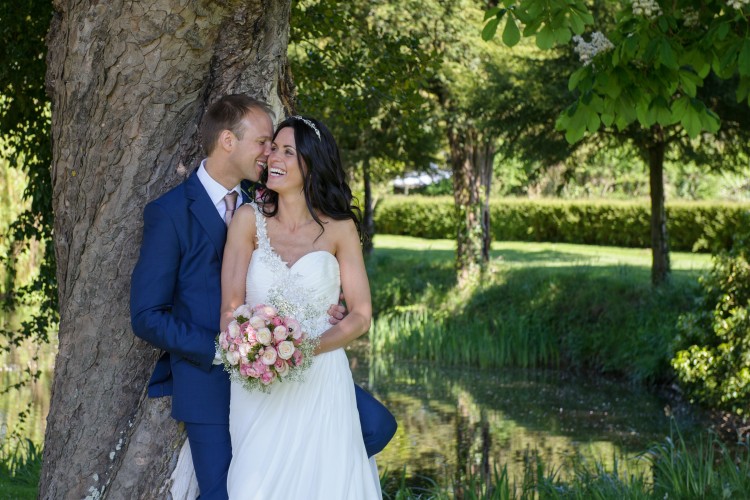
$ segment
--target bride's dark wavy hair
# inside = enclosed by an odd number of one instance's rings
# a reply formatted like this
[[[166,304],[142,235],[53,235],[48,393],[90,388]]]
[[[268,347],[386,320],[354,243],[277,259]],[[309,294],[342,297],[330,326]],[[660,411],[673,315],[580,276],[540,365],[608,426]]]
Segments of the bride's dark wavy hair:
[[[298,161],[303,179],[303,190],[307,206],[313,218],[321,228],[321,236],[325,228],[317,213],[317,211],[334,220],[343,220],[350,219],[355,223],[361,241],[363,237],[361,229],[361,210],[356,204],[350,188],[346,181],[346,174],[342,165],[338,146],[329,129],[318,120],[308,117],[294,116],[286,119],[279,124],[274,134],[274,141],[281,130],[288,127],[293,129]],[[261,197],[261,209],[268,218],[277,214],[278,208],[278,193],[266,188]],[[267,182],[268,170],[267,167],[260,178],[263,183]]]

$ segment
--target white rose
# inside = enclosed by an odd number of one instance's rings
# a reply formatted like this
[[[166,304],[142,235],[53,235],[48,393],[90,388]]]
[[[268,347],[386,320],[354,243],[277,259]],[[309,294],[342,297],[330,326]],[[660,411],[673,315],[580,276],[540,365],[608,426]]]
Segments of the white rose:
[[[239,354],[244,358],[246,358],[251,348],[250,344],[244,342],[240,344],[239,343],[238,350]]]
[[[259,328],[256,333],[256,339],[262,344],[267,346],[271,344],[273,337],[271,331],[267,328]]]
[[[240,327],[237,321],[233,321],[228,325],[227,330],[228,336],[233,339],[239,336],[240,334]]]
[[[244,304],[235,309],[235,310],[233,314],[234,318],[244,317],[245,318],[250,318],[252,314],[252,311],[250,307],[245,304]]]
[[[261,359],[264,364],[269,366],[275,364],[277,358],[277,354],[276,350],[272,347],[266,347],[262,356]]]
[[[252,316],[249,321],[250,324],[253,328],[257,330],[265,327],[266,325],[265,321],[262,317],[256,316]]]
[[[295,347],[292,341],[283,341],[277,346],[278,356],[282,359],[287,360],[291,358],[294,352]]]
[[[285,326],[281,325],[274,328],[273,333],[274,339],[278,342],[284,341],[286,338],[288,334],[287,328]]]
[[[237,365],[239,361],[240,357],[240,353],[236,351],[230,351],[225,354],[230,365]]]

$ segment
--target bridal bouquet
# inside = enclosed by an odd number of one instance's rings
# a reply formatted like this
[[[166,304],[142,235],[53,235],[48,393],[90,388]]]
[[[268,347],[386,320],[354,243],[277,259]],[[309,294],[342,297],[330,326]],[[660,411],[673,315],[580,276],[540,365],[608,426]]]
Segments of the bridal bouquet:
[[[267,392],[274,382],[286,379],[299,379],[304,371],[312,364],[315,342],[308,337],[297,320],[291,316],[282,316],[274,306],[261,304],[251,308],[246,305],[239,306],[233,313],[234,320],[217,336],[217,349],[220,353],[226,370],[234,380],[241,382],[247,390]]]

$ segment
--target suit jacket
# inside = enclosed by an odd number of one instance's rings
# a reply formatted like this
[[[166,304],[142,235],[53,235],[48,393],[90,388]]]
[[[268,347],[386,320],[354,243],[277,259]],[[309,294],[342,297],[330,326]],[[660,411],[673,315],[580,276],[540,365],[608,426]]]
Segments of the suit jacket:
[[[187,180],[147,205],[144,210],[143,240],[139,258],[133,272],[131,284],[131,321],[134,334],[164,351],[157,363],[149,383],[148,393],[150,397],[172,396],[172,416],[176,419],[192,423],[228,424],[230,388],[229,378],[222,365],[213,365],[215,350],[215,337],[219,333],[221,290],[220,274],[227,227],[194,171]]]

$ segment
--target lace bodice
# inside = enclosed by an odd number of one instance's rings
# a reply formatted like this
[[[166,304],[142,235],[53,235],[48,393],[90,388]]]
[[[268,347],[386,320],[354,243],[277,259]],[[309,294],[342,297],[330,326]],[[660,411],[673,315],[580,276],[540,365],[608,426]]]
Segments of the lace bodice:
[[[256,220],[258,248],[253,252],[246,278],[246,303],[251,306],[263,303],[277,307],[281,315],[293,315],[302,325],[304,330],[312,337],[318,336],[330,327],[327,312],[330,305],[338,302],[340,289],[340,271],[338,262],[334,255],[326,251],[315,251],[305,254],[290,267],[281,258],[273,248],[267,234],[266,219],[257,205],[253,204],[256,214]]]

